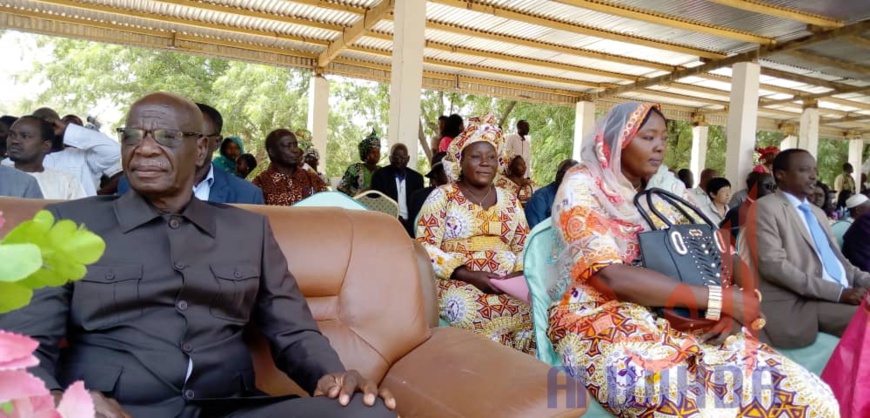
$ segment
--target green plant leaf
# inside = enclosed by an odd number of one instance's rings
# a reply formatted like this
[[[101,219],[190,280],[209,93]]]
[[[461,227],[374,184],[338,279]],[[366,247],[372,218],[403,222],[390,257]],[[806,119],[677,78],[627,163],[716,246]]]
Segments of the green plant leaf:
[[[0,299],[0,314],[12,311],[25,306],[29,303],[32,297],[32,290],[17,283],[12,283],[0,282],[0,294],[4,295]]]
[[[38,270],[42,267],[42,256],[39,246],[32,244],[0,244],[0,282],[14,282],[24,279]]]
[[[38,246],[42,254],[42,268],[17,283],[30,289],[36,289],[48,286],[60,286],[70,281],[78,280],[86,274],[86,265],[96,262],[101,257],[105,250],[105,243],[99,236],[82,227],[77,227],[74,221],[62,220],[55,223],[55,219],[50,212],[43,210],[37,213],[32,220],[23,222],[10,231],[4,240],[2,244],[19,244],[30,243]]]

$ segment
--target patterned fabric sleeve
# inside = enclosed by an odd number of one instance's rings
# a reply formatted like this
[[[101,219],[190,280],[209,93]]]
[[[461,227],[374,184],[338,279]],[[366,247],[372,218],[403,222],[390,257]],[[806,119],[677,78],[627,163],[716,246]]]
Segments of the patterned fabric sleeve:
[[[524,267],[523,262],[523,255],[526,238],[530,231],[525,215],[520,203],[517,199],[510,199],[514,207],[513,212],[513,217],[516,221],[516,224],[513,236],[510,242],[510,247],[517,257],[513,272],[523,271]]]
[[[444,188],[436,188],[428,197],[420,211],[416,232],[417,240],[424,246],[431,260],[437,277],[448,280],[456,268],[464,265],[464,260],[456,255],[443,251],[441,247],[446,226],[446,222],[448,199]]]
[[[609,219],[595,196],[601,195],[601,191],[597,190],[589,177],[580,176],[564,184],[557,199],[561,203],[554,208],[553,218],[558,227],[558,232],[564,243],[567,253],[562,256],[570,257],[570,278],[576,282],[584,282],[604,268],[613,264],[623,264],[619,248],[610,228],[616,221]]]
[[[352,197],[354,196],[354,192],[357,188],[358,178],[359,173],[358,172],[359,164],[351,164],[346,170],[337,188],[339,192],[340,191]]]

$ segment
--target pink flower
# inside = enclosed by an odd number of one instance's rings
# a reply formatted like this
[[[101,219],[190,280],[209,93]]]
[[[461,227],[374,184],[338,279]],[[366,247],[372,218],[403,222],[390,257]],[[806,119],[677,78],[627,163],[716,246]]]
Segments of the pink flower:
[[[32,354],[38,346],[38,342],[27,336],[0,331],[0,418],[93,418],[95,414],[93,402],[82,382],[76,382],[68,388],[56,409],[54,400],[44,382],[27,372],[25,368],[37,365],[40,361]]]

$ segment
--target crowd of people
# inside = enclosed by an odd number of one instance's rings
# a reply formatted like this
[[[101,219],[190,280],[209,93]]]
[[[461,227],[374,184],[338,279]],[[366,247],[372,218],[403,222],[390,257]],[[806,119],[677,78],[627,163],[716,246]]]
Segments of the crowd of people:
[[[620,416],[645,416],[660,412],[682,417],[727,403],[738,415],[773,416],[786,404],[796,416],[837,417],[837,403],[824,381],[775,350],[812,345],[819,332],[840,336],[870,287],[870,242],[870,200],[852,178],[853,168],[847,163],[835,183],[836,200],[819,181],[814,157],[807,150],[763,150],[759,165],[748,175],[741,190],[710,168],[701,172],[696,186],[691,170],[670,171],[664,164],[668,126],[659,106],[646,103],[623,103],[608,111],[582,149],[581,161],[566,160],[559,164],[554,181],[540,188],[532,181],[530,124],[519,120],[514,134],[506,135],[492,115],[465,119],[459,115],[442,116],[432,144],[431,170],[424,175],[408,167],[409,149],[400,143],[389,147],[388,164],[381,166],[381,140],[374,130],[358,144],[359,161],[349,166],[336,189],[352,197],[372,190],[382,193],[398,204],[397,219],[428,252],[436,278],[440,316],[450,326],[465,329],[532,356],[537,351],[529,298],[503,288],[504,281],[524,275],[523,254],[530,229],[549,219],[561,246],[559,275],[548,278],[547,291],[557,301],[549,306],[547,336],[566,367],[608,411]],[[225,206],[203,204],[199,201],[290,206],[331,187],[328,180],[318,169],[320,154],[288,129],[275,129],[263,140],[270,163],[251,181],[245,180],[258,164],[238,137],[222,137],[223,119],[218,109],[169,94],[154,93],[133,104],[117,142],[45,107],[20,118],[0,117],[0,146],[6,158],[0,168],[0,195],[73,201],[53,206],[54,214],[84,222],[93,230],[141,229],[138,236],[107,232],[109,260],[125,260],[124,249],[150,241],[161,250],[148,257],[144,274],[170,276],[179,248],[160,248],[170,242],[167,234],[189,234],[187,241],[223,233],[210,221],[239,224],[232,231],[261,231],[250,239],[264,243],[241,252],[235,246],[204,251],[203,266],[238,259],[240,264],[282,260],[269,230],[256,226],[262,219]],[[753,272],[734,286],[687,285],[643,265],[637,234],[662,226],[647,224],[633,202],[637,193],[656,186],[683,197],[730,237],[734,252]],[[324,376],[359,374],[347,373],[300,303],[298,288],[280,284],[293,278],[279,261],[263,280],[275,290],[256,294],[262,315],[273,322],[272,347],[288,347],[286,369],[310,391],[325,384]],[[186,357],[174,346],[149,352],[124,352],[150,399],[122,394],[114,405],[143,413],[196,411],[159,385],[168,381],[181,388],[188,380],[178,370],[209,366],[214,359]],[[53,337],[66,330],[65,323],[39,321],[45,312],[69,312],[71,286],[37,293],[31,306],[0,318],[0,328]],[[183,333],[186,325],[209,330],[222,328],[206,321],[183,323],[172,305],[153,318],[115,315],[146,335],[157,334],[155,318],[162,318],[159,326]],[[657,309],[675,303],[704,310],[715,325],[701,334],[670,323]],[[97,345],[109,355],[121,347],[100,342],[100,327],[83,322],[83,336],[70,342]],[[381,416],[396,405],[392,396],[384,392],[374,409],[354,404],[360,416]],[[723,365],[765,375],[764,381],[726,379],[716,371]],[[59,388],[52,355],[46,353],[40,376]],[[689,221],[677,206],[659,209],[671,225]],[[641,383],[681,378],[688,380],[685,390]],[[184,291],[184,285],[166,283],[163,293]],[[277,313],[284,308],[302,316],[289,321]],[[107,331],[111,342],[134,338]],[[172,229],[157,228],[156,217],[164,217]],[[116,196],[109,200],[81,200],[99,194]],[[166,367],[148,364],[160,355]],[[230,317],[244,317],[240,312],[223,312]],[[324,407],[309,402],[312,412]],[[370,384],[359,384],[370,395]]]

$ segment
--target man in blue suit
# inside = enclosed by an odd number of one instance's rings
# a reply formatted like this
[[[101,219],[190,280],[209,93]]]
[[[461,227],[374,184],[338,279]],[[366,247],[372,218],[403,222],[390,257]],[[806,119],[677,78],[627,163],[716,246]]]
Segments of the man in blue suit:
[[[223,170],[215,170],[212,163],[208,158],[217,150],[223,139],[221,135],[223,121],[220,113],[212,107],[201,103],[196,103],[203,115],[203,128],[202,133],[206,137],[208,146],[206,158],[196,169],[194,177],[194,194],[199,200],[220,203],[264,204],[263,194],[260,188]],[[126,178],[122,177],[119,182],[117,194],[122,195],[130,189]]]

